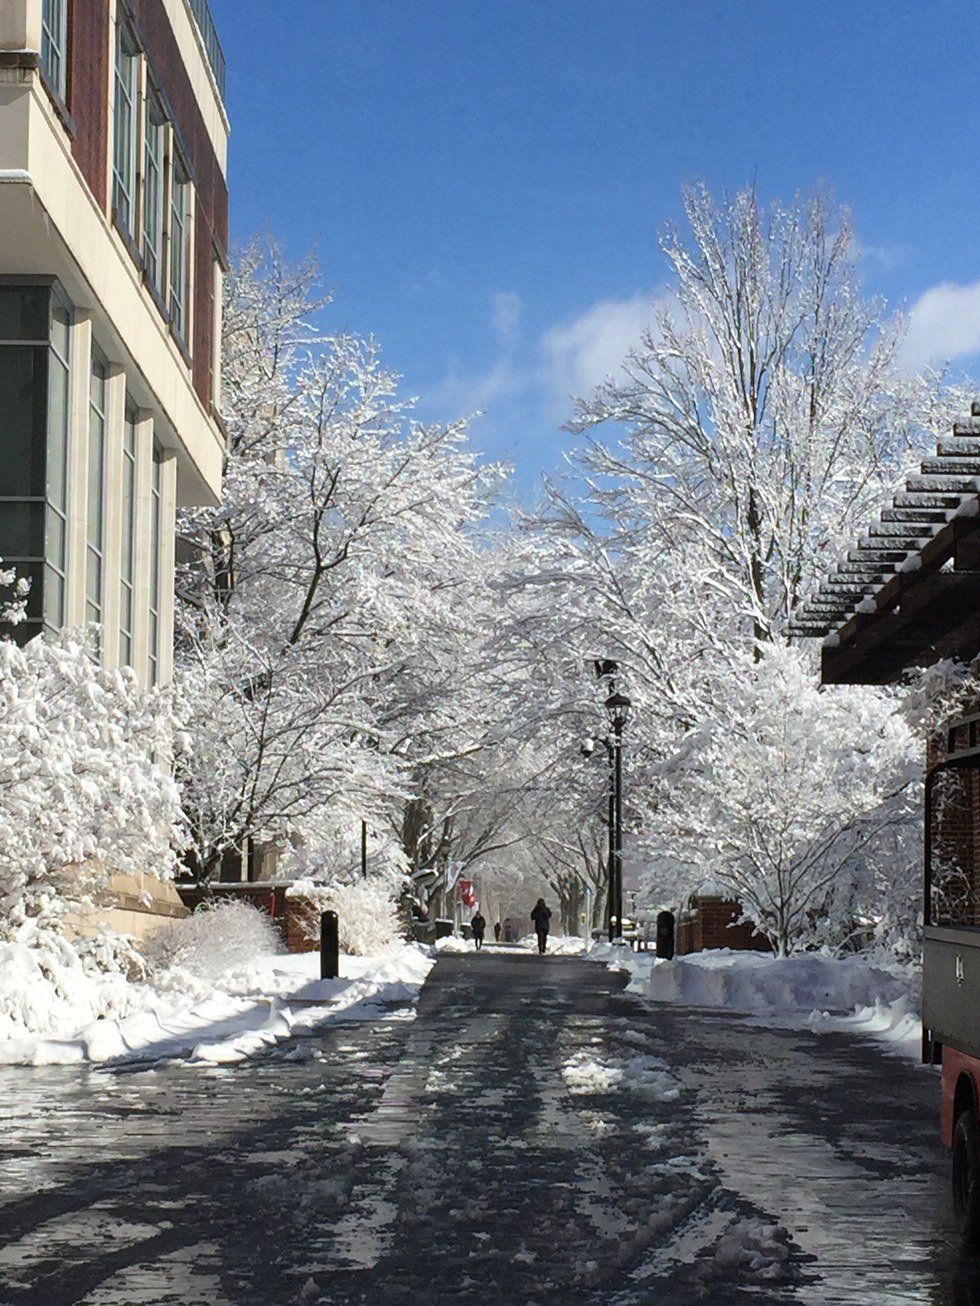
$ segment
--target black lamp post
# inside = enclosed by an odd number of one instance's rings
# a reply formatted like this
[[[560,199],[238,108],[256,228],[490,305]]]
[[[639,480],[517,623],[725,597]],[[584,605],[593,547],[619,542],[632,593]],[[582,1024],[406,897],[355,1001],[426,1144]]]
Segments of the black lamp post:
[[[612,728],[611,755],[610,838],[610,873],[609,877],[610,915],[610,941],[622,937],[623,890],[622,857],[623,824],[622,813],[622,744],[624,730],[628,722],[632,705],[628,696],[613,690],[604,703]]]

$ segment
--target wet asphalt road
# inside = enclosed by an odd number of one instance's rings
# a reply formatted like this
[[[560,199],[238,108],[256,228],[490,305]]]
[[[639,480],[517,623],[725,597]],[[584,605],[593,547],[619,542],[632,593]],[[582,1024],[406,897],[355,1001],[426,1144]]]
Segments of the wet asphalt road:
[[[403,1010],[376,1024],[336,1027],[238,1066],[19,1070],[0,1073],[0,1304],[132,1306],[143,1303],[434,1303],[445,1302],[720,1303],[980,1303],[980,1272],[954,1248],[947,1212],[946,1159],[937,1142],[937,1076],[846,1035],[759,1030],[736,1018],[646,1005],[622,991],[623,979],[590,962],[490,951],[480,956],[445,956],[430,976],[415,1021]]]

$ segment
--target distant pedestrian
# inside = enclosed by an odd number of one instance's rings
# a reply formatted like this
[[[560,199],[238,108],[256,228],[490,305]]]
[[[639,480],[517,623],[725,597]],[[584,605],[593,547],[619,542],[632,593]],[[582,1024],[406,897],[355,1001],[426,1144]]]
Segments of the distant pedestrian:
[[[502,925],[499,919],[494,925],[493,929],[494,935],[495,943],[499,943],[501,937]]]
[[[483,946],[483,942],[486,926],[486,921],[482,914],[478,911],[471,921],[471,928],[475,942],[476,950],[480,950]]]
[[[551,911],[546,905],[543,898],[539,898],[531,914],[531,918],[534,925],[537,938],[539,955],[546,952],[547,941],[550,925]]]

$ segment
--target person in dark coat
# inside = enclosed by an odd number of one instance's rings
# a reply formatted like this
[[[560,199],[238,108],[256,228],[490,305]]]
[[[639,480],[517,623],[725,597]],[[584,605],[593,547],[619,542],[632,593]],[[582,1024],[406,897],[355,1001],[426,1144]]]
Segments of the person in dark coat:
[[[546,905],[543,898],[539,898],[531,914],[537,936],[539,955],[546,952],[547,941],[550,925],[551,911]]]
[[[495,942],[499,944],[501,936],[502,925],[499,919],[494,925],[493,929]]]
[[[478,911],[471,921],[471,927],[477,951],[482,948],[486,925],[486,921],[482,914]]]

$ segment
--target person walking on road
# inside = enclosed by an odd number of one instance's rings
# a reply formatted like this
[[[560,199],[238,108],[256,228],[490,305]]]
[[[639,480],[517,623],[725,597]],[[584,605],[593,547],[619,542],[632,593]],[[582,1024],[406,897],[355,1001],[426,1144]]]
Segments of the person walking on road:
[[[471,921],[471,927],[476,948],[476,950],[482,950],[483,942],[486,926],[486,921],[482,914],[478,911]]]
[[[539,898],[531,914],[537,936],[538,948],[539,955],[546,952],[547,941],[550,925],[551,911],[546,905],[543,898]]]
[[[501,937],[502,925],[499,920],[494,924],[493,928],[495,943],[499,943]]]

